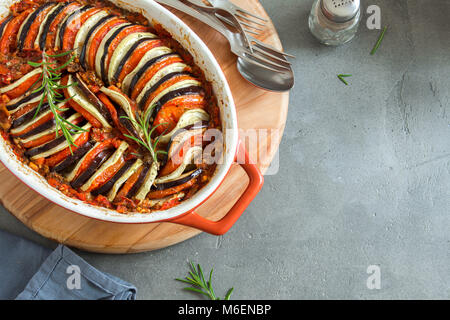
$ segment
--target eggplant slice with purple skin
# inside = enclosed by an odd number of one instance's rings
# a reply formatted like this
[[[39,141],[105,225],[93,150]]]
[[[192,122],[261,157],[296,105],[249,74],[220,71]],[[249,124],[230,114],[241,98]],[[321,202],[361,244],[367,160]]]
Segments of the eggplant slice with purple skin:
[[[61,173],[66,170],[70,167],[72,166],[91,150],[95,144],[95,141],[91,140],[82,145],[77,149],[74,152],[55,167],[51,170],[58,173]]]
[[[114,176],[110,179],[102,186],[90,192],[94,196],[100,195],[105,195],[112,189],[114,185],[130,168],[134,164],[136,160],[132,159],[125,162],[125,163]]]
[[[67,27],[71,22],[72,21],[77,18],[77,15],[80,15],[93,7],[89,5],[85,5],[69,14],[58,27],[58,33],[56,39],[56,45],[55,43],[56,48],[57,48],[61,49],[63,44],[64,35]]]
[[[20,117],[14,120],[13,121],[11,127],[13,129],[18,127],[26,122],[30,121],[36,116],[38,116],[43,113],[49,110],[49,105],[50,104],[46,103],[41,106],[40,107],[38,113],[37,111],[37,107],[26,113]]]
[[[17,40],[17,47],[19,51],[23,50],[24,43],[29,31],[32,24],[40,13],[48,7],[57,4],[54,2],[49,2],[44,4],[39,7],[28,16],[20,28],[19,35],[18,33]]]
[[[100,99],[92,92],[78,73],[75,76],[78,86],[91,103],[93,104],[100,113],[106,120],[108,123],[112,123],[112,118],[110,113],[106,107]]]
[[[86,52],[87,52],[91,37],[98,29],[108,21],[113,18],[117,16],[111,14],[104,17],[99,21],[91,28],[90,29],[87,34],[80,53],[79,60],[82,66],[86,69]]]
[[[4,20],[0,26],[0,39],[3,35],[3,33],[5,29],[8,24],[14,17],[15,16],[11,15],[9,16]]]
[[[93,160],[87,169],[83,172],[72,182],[71,183],[72,188],[77,189],[81,187],[85,182],[89,180],[91,176],[95,174],[96,170],[114,153],[114,149],[107,149],[102,151],[93,159]]]
[[[166,189],[175,187],[186,183],[195,178],[199,176],[203,171],[201,168],[199,168],[192,171],[183,174],[176,179],[162,183],[156,184],[154,187],[155,190],[164,190]]]
[[[185,130],[194,129],[200,127],[208,126],[210,118],[208,113],[202,109],[192,109],[187,111],[182,115],[178,121],[176,126],[168,133],[160,137],[160,142],[165,144],[166,143],[170,143],[173,137],[180,132],[176,132],[183,129]]]
[[[44,20],[37,38],[36,41],[38,41],[39,48],[42,52],[45,48],[46,42],[50,27],[52,23],[61,11],[68,5],[73,2],[68,2],[64,4],[60,4],[50,11],[47,16]]]
[[[112,83],[113,83],[117,82],[122,71],[126,63],[137,48],[142,44],[148,41],[151,41],[159,39],[157,38],[143,37],[134,43],[129,49],[123,57],[118,66],[118,67],[114,72],[114,74],[112,79]]]
[[[143,165],[143,169],[141,171],[137,180],[130,190],[129,191],[126,197],[130,198],[130,199],[134,197],[144,182],[145,178],[146,177],[149,170],[150,170],[150,165],[152,164],[146,163]]]
[[[42,91],[38,91],[40,92],[33,92],[29,94],[27,94],[13,100],[18,101],[11,104],[7,104],[6,108],[7,108],[8,111],[12,111],[18,108],[19,106],[31,101],[32,100],[35,98],[39,97],[42,95]]]

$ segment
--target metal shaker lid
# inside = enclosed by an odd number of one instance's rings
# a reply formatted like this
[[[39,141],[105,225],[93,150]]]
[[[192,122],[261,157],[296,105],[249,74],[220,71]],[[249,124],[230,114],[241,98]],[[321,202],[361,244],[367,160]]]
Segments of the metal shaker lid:
[[[324,15],[331,21],[340,23],[348,21],[355,17],[358,12],[360,8],[360,0],[321,0],[321,8]]]

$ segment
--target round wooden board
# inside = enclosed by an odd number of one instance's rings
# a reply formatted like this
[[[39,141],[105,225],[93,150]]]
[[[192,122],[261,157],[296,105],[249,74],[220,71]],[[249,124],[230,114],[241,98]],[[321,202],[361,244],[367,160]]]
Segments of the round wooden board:
[[[166,247],[188,239],[200,233],[200,231],[192,228],[170,223],[160,223],[129,225],[112,223],[93,220],[61,208],[47,200],[29,188],[9,172],[4,166],[0,164],[0,200],[3,206],[26,225],[43,236],[76,248],[93,252],[122,254],[154,250]],[[229,45],[221,35],[198,21],[175,10],[170,9],[191,27],[209,47],[221,66],[230,85],[237,108],[239,128],[244,130],[249,129],[270,129],[268,137],[258,143],[258,159],[252,157],[264,173],[277,151],[284,128],[288,107],[289,94],[268,92],[257,88],[243,79],[238,72],[236,66],[236,58],[229,50]],[[241,167],[234,164],[222,185],[209,200],[196,210],[201,215],[211,220],[219,220],[225,215],[246,188],[248,179]],[[280,49],[281,44],[275,29],[270,21],[264,33],[257,38]],[[239,0],[239,5],[250,11],[268,17],[258,0]]]

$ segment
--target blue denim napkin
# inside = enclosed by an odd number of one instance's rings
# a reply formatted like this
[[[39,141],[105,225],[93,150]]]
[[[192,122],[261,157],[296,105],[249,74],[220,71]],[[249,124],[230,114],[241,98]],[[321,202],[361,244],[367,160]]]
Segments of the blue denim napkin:
[[[53,251],[26,240],[0,230],[0,299],[37,300],[72,300],[76,299],[91,300],[105,299],[110,300],[134,300],[136,296],[136,287],[116,277],[98,270],[90,265],[67,247],[60,245]]]

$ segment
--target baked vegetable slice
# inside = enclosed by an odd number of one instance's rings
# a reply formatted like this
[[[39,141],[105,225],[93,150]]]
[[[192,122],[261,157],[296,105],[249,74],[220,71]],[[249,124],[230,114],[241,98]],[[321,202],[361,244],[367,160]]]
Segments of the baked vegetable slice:
[[[39,27],[38,33],[35,40],[34,47],[39,48],[42,52],[45,48],[46,40],[49,29],[52,22],[56,17],[68,4],[58,3],[60,4],[58,4],[54,6],[48,11]]]
[[[0,94],[5,94],[11,99],[17,98],[23,95],[37,82],[40,77],[42,73],[42,68],[36,68],[19,79],[13,83],[7,86],[0,88]]]
[[[59,49],[63,49],[64,37],[67,29],[71,27],[72,27],[73,24],[79,24],[81,20],[81,16],[85,11],[89,10],[93,7],[89,5],[85,5],[77,9],[70,13],[63,19],[62,23],[58,26],[57,31],[57,33],[55,41],[55,48]]]
[[[13,46],[17,45],[17,35],[22,25],[27,18],[33,11],[33,9],[28,9],[21,13],[17,16],[12,19],[7,25],[4,31],[0,41],[0,53],[4,54],[8,54],[11,50]]]
[[[22,34],[19,34],[18,43],[18,49],[20,50],[25,49],[30,50],[34,48],[35,41],[39,33],[39,30],[49,11],[56,7],[56,3],[46,3],[41,6],[32,13],[27,20],[23,25]]]

